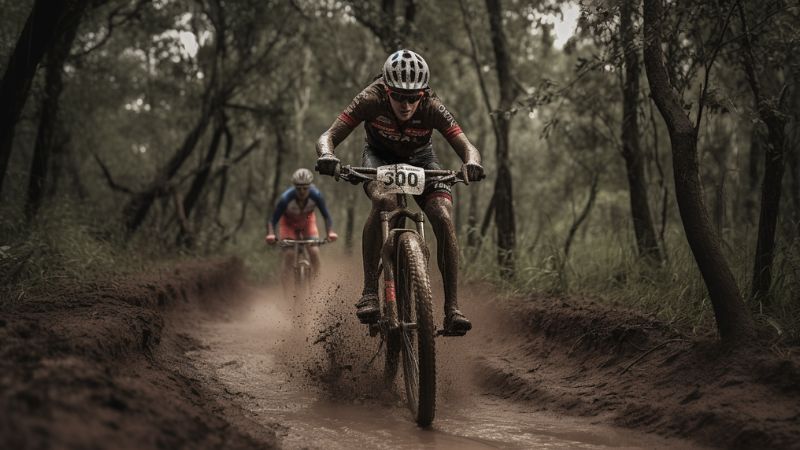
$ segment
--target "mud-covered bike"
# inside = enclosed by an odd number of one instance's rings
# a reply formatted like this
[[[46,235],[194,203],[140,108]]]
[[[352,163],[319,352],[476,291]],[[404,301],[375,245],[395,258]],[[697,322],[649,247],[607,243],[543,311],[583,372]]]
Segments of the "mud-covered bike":
[[[320,246],[329,242],[325,239],[283,239],[278,242],[278,246],[282,248],[292,248],[294,253],[293,264],[293,284],[294,290],[293,295],[296,301],[299,299],[307,299],[311,290],[311,285],[314,274],[308,250],[308,246]]]
[[[370,336],[380,335],[385,357],[384,373],[385,381],[390,384],[395,380],[401,356],[403,363],[403,374],[407,404],[417,424],[424,427],[431,424],[435,415],[436,389],[436,370],[435,339],[436,335],[463,336],[464,332],[451,334],[441,330],[437,331],[433,315],[433,300],[428,267],[429,251],[424,238],[424,213],[411,211],[407,205],[407,195],[419,195],[423,192],[427,177],[428,182],[452,184],[463,182],[462,174],[451,170],[428,170],[404,164],[397,164],[374,168],[338,166],[334,177],[356,184],[375,180],[379,182],[384,193],[397,194],[397,207],[390,211],[381,212],[382,236],[381,258],[379,264],[379,272],[382,276],[383,288],[379,296],[380,316],[377,322],[369,325]],[[405,228],[405,219],[410,219],[414,224],[414,228]]]

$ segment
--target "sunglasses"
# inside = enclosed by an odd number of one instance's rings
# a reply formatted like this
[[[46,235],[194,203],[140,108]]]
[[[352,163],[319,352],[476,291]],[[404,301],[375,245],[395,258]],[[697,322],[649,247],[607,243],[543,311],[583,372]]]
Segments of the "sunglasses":
[[[415,103],[421,99],[424,95],[424,91],[420,91],[416,93],[410,94],[406,94],[389,90],[386,91],[392,99],[398,102],[402,103],[406,103],[410,104]]]

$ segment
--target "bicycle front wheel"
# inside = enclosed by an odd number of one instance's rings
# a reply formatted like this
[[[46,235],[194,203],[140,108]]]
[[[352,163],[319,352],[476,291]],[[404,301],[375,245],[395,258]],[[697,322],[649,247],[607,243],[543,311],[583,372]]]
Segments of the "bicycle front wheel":
[[[305,300],[309,294],[310,286],[310,267],[305,264],[301,264],[296,268],[295,279],[295,294],[299,300],[300,299]]]
[[[403,370],[407,402],[417,424],[424,427],[432,423],[435,413],[436,379],[435,354],[435,329],[432,311],[432,296],[423,240],[417,233],[405,233],[398,239],[397,272],[397,300],[398,314],[401,325]]]

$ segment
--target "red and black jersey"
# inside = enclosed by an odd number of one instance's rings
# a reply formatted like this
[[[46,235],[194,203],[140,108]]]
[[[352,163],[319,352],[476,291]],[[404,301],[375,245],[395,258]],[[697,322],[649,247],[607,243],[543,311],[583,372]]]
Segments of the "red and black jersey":
[[[431,91],[426,92],[413,116],[403,124],[399,123],[392,110],[383,80],[380,77],[360,92],[338,117],[343,122],[353,129],[360,123],[364,122],[368,144],[373,147],[389,151],[400,157],[409,157],[418,150],[430,145],[433,129],[437,129],[449,141],[463,132],[452,115],[438,97]]]

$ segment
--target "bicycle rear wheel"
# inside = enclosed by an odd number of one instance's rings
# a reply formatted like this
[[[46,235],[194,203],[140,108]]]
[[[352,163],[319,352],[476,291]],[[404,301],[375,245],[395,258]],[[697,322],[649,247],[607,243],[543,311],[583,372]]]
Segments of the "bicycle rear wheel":
[[[407,402],[417,424],[424,427],[432,424],[435,414],[436,379],[435,356],[435,330],[432,311],[432,294],[422,238],[417,234],[408,232],[402,235],[398,240],[397,283],[397,297],[398,315],[401,325],[401,345],[403,364],[403,371]]]

